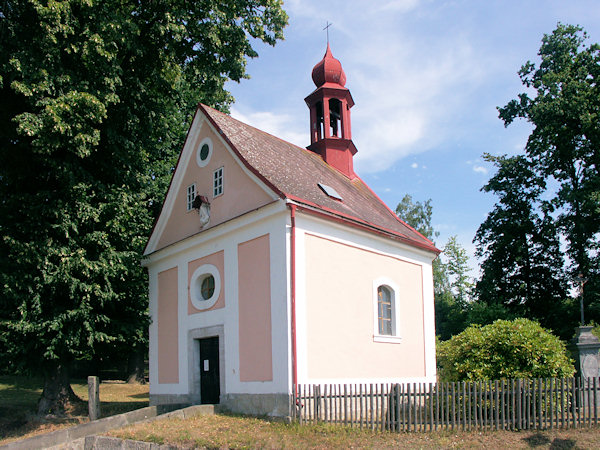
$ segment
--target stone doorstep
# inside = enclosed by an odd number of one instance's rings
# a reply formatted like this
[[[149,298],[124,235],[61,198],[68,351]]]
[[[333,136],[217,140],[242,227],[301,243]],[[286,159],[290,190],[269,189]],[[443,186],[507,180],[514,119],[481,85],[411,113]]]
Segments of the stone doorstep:
[[[215,413],[215,405],[192,405],[192,406],[172,404],[166,405],[150,406],[133,411],[104,418],[91,422],[39,435],[0,446],[0,450],[19,450],[43,448],[48,449],[84,449],[84,438],[135,423],[153,421],[171,417],[186,418],[198,415]],[[138,448],[136,447],[121,447],[114,448]],[[160,448],[156,446],[151,449]]]

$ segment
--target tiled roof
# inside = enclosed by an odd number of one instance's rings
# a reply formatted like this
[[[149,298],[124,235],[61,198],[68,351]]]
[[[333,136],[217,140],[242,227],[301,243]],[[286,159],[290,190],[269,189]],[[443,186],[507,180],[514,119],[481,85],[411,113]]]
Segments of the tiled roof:
[[[359,177],[351,180],[324,162],[320,155],[292,144],[246,124],[207,106],[200,104],[200,108],[247,167],[279,195],[283,198],[289,199],[306,209],[357,225],[426,250],[439,253],[433,243],[399,219]],[[323,192],[318,183],[332,187],[340,194],[342,201],[335,200]]]

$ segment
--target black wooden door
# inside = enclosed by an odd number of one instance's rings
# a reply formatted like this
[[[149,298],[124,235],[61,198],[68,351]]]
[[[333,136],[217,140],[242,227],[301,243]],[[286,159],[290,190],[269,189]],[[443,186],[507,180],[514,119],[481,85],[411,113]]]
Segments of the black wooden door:
[[[199,340],[200,346],[200,395],[202,404],[218,404],[220,396],[219,358],[219,337],[212,337]]]

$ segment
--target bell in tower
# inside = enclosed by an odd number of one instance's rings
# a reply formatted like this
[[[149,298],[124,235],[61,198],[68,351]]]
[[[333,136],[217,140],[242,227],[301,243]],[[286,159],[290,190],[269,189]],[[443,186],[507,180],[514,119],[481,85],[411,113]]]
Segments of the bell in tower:
[[[353,157],[357,150],[351,138],[350,108],[355,105],[350,92],[345,86],[346,76],[339,61],[332,56],[331,50],[328,43],[326,52],[322,60],[313,67],[312,76],[316,89],[305,99],[310,111],[311,144],[308,149],[322,156],[323,160],[351,179],[356,177],[353,170]]]

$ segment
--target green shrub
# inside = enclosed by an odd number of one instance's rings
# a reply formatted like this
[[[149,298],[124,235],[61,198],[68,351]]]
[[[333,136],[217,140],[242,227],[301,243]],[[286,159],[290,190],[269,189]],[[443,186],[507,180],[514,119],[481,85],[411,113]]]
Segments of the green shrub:
[[[575,373],[573,362],[568,355],[564,342],[543,328],[536,322],[522,318],[511,320],[498,320],[486,326],[473,325],[451,339],[438,344],[437,357],[440,381],[485,380],[519,378],[569,377]]]

